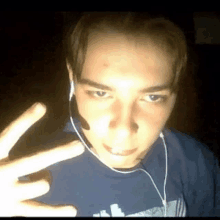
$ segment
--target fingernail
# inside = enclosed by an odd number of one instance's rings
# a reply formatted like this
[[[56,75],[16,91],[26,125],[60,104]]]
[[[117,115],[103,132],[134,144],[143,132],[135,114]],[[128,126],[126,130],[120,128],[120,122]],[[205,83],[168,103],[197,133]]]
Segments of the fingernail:
[[[44,104],[40,103],[35,103],[32,107],[34,110],[36,114],[45,113],[46,109],[46,106]]]

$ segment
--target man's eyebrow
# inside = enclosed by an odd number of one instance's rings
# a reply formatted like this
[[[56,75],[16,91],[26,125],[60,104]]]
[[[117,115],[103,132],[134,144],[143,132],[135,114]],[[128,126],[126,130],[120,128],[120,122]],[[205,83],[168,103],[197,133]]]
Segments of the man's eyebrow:
[[[89,86],[97,88],[103,90],[111,91],[115,91],[116,90],[106,85],[99,83],[96,82],[89,79],[87,79],[83,78],[78,81],[77,82],[81,85],[89,85]],[[139,90],[140,93],[146,93],[159,91],[166,90],[171,90],[172,88],[172,84],[170,83],[165,83],[167,84],[157,85],[159,86],[154,86],[146,88]]]

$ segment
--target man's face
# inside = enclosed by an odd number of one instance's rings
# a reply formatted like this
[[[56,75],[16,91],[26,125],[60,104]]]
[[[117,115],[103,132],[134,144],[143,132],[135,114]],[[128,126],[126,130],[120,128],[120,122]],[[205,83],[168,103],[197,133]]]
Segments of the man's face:
[[[75,81],[76,88],[75,93],[79,113],[86,121],[89,125],[90,129],[82,129],[87,140],[91,143],[93,152],[99,155],[101,159],[109,166],[116,168],[131,168],[135,166],[140,162],[138,159],[143,158],[151,148],[152,144],[156,141],[160,133],[163,129],[171,113],[175,103],[176,95],[171,93],[170,89],[166,89],[159,91],[140,91],[144,89],[171,83],[173,79],[173,75],[171,61],[163,51],[143,41],[136,45],[132,42],[128,41],[120,35],[112,34],[97,34],[90,36],[88,44],[88,48],[85,61],[82,72],[81,79],[85,79],[100,84],[108,86],[113,91],[98,88],[82,83]],[[124,155],[127,150],[137,149],[132,154]],[[114,149],[110,153],[105,147],[105,145]],[[115,155],[117,149],[120,155]]]

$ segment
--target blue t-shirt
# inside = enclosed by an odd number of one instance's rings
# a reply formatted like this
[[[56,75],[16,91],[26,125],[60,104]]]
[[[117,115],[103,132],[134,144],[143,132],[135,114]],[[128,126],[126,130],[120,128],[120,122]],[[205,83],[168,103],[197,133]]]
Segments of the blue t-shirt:
[[[164,199],[164,185],[166,162],[166,157],[164,145],[162,139],[159,137],[154,144],[152,149],[142,162],[144,166],[140,165],[141,170],[127,174],[123,174],[113,171],[101,162],[86,148],[83,154],[75,158],[60,162],[47,168],[51,172],[52,180],[52,184],[49,192],[41,197],[36,198],[36,200],[52,205],[65,204],[74,205],[78,210],[77,217],[117,217],[136,217],[140,216],[153,217],[163,217],[165,213],[165,209],[156,187]],[[220,216],[220,173],[218,160],[208,148],[208,147],[189,136],[175,130],[171,130],[166,128],[163,132],[167,148],[168,167],[166,187],[166,195],[167,203],[166,216],[178,217],[199,216]],[[74,132],[68,122],[65,131]],[[153,184],[152,178],[156,186]],[[143,170],[146,170],[147,175]]]

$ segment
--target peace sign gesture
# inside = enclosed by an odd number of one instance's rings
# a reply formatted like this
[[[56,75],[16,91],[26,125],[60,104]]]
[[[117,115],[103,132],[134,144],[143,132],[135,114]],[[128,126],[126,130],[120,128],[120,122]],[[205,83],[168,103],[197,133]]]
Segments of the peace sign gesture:
[[[62,205],[54,206],[35,201],[30,199],[46,194],[50,189],[50,185],[48,180],[46,177],[46,171],[41,173],[42,179],[34,182],[27,181],[25,182],[20,182],[18,178],[24,176],[42,171],[47,167],[58,162],[73,158],[83,153],[84,151],[84,147],[80,141],[74,141],[65,145],[61,146],[38,153],[35,155],[28,156],[10,161],[9,157],[9,152],[21,136],[25,133],[27,129],[45,115],[46,107],[39,103],[34,105],[25,112],[8,126],[3,131],[0,135],[0,196],[0,216],[6,216],[10,217],[15,216],[30,216],[34,217],[41,216],[76,216],[77,211],[75,207],[71,205]]]

